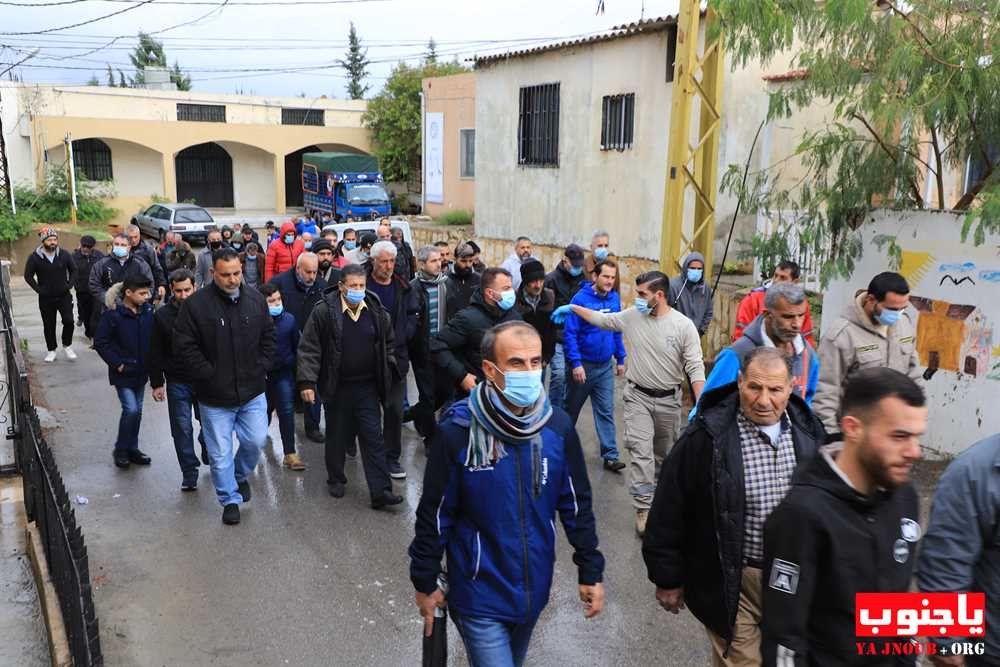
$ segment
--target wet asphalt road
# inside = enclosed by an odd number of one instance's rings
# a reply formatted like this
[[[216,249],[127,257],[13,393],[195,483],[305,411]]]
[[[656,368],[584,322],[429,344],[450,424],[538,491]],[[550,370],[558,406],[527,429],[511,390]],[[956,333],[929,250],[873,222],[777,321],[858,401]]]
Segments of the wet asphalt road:
[[[15,277],[15,312],[20,334],[27,341],[35,402],[49,410],[59,425],[48,434],[70,494],[90,501],[75,508],[86,537],[106,664],[117,665],[419,665],[421,622],[413,604],[406,552],[411,537],[425,459],[416,432],[404,426],[404,465],[409,478],[395,485],[406,501],[393,511],[371,511],[359,461],[348,461],[348,495],[339,501],[327,495],[321,445],[305,440],[299,423],[299,451],[310,468],[302,474],[283,470],[276,422],[271,429],[272,440],[252,478],[253,500],[243,508],[241,526],[224,527],[207,467],[203,467],[198,492],[181,494],[180,475],[169,434],[166,405],[154,403],[147,389],[139,446],[154,459],[151,467],[119,471],[110,459],[120,408],[101,361],[77,331],[78,362],[45,364],[41,324],[33,294]],[[580,418],[580,430],[587,454],[602,550],[608,562],[604,580],[608,597],[604,613],[589,622],[583,619],[569,545],[561,536],[552,597],[537,626],[527,660],[531,665],[690,665],[707,663],[708,647],[704,631],[688,612],[671,617],[656,606],[641,557],[624,477],[602,470],[589,409]],[[449,627],[451,664],[467,664],[453,625]]]

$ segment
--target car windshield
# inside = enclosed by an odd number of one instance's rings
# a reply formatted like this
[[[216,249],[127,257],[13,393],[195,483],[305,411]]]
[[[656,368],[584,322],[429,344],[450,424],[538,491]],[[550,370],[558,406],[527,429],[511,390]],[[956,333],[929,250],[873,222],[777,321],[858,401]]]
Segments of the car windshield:
[[[209,213],[202,209],[182,209],[176,211],[175,221],[192,222],[212,222],[213,220]]]
[[[351,204],[372,205],[376,205],[388,203],[389,198],[385,190],[381,185],[373,184],[355,184],[349,186],[349,199]]]

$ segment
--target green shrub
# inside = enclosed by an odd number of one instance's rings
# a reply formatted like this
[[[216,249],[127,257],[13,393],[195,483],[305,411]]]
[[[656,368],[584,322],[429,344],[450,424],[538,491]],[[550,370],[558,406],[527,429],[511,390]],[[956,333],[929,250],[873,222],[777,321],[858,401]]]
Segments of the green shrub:
[[[451,226],[466,225],[472,225],[474,216],[472,212],[462,209],[456,209],[445,212],[434,221],[438,224]]]
[[[19,207],[16,215],[13,215],[9,200],[4,200],[0,205],[0,241],[11,242],[23,237],[27,235],[38,220],[31,209]]]
[[[18,186],[15,190],[20,215],[22,209],[33,214],[35,222],[44,223],[70,222],[71,216],[71,198],[68,182],[68,175],[64,169],[53,169],[48,172],[43,187],[39,190],[30,187]],[[78,221],[102,225],[113,219],[120,212],[105,203],[104,199],[113,196],[113,188],[102,184],[98,185],[83,179],[82,171],[77,172],[77,215]]]

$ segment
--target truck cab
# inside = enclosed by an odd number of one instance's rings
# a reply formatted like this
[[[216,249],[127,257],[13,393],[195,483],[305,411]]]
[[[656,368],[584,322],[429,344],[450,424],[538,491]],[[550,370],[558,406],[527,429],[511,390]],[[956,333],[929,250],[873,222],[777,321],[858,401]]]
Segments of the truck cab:
[[[308,214],[328,213],[338,222],[350,217],[357,219],[376,219],[389,216],[391,209],[391,199],[384,186],[383,177],[374,156],[344,153],[305,153],[303,157],[302,180],[304,204]]]

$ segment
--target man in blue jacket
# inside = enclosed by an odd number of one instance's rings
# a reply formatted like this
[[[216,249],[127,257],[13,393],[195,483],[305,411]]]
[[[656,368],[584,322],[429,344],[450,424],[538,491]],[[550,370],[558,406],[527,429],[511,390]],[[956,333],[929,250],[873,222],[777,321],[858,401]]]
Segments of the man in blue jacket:
[[[129,274],[123,282],[114,308],[110,308],[102,314],[96,334],[95,348],[108,367],[109,382],[116,390],[122,408],[113,454],[114,464],[120,468],[128,468],[130,464],[149,465],[152,460],[138,448],[138,436],[141,422],[143,399],[148,376],[147,367],[153,323],[153,310],[149,302],[153,283],[143,276]]]
[[[570,314],[565,321],[564,349],[567,364],[571,369],[571,380],[567,378],[566,410],[574,426],[585,401],[590,397],[594,421],[605,468],[619,473],[625,466],[620,462],[616,441],[614,414],[614,375],[624,376],[626,354],[620,332],[611,332],[592,325],[575,314]],[[613,289],[617,274],[617,265],[612,259],[596,263],[592,274],[593,282],[583,284],[570,303],[601,313],[621,312],[620,295]],[[616,358],[616,365],[611,364],[612,357]]]
[[[791,358],[793,371],[793,391],[811,408],[819,377],[819,361],[816,352],[801,334],[808,308],[805,292],[800,285],[792,283],[776,283],[769,288],[765,297],[764,310],[744,331],[744,335],[718,354],[701,394],[736,381],[743,360],[750,351],[758,347],[772,347],[782,350]],[[689,420],[693,418],[697,410],[697,406],[689,413]]]
[[[266,385],[267,411],[269,424],[272,413],[277,412],[283,451],[283,467],[296,471],[304,471],[306,467],[296,451],[295,438],[295,376],[296,354],[300,337],[300,331],[296,317],[285,308],[283,294],[273,281],[264,285],[259,289],[266,299],[269,312],[274,324],[276,345],[273,363],[267,374]]]
[[[447,605],[464,642],[471,665],[522,665],[534,626],[549,599],[557,538],[554,521],[557,511],[575,555],[573,559],[578,568],[579,593],[588,619],[602,611],[604,558],[599,550],[589,482],[579,439],[565,412],[550,405],[542,388],[542,344],[535,329],[523,321],[509,321],[487,331],[482,343],[484,381],[476,384],[469,396],[450,406],[435,432],[417,513],[415,537],[409,549],[411,579],[416,590],[416,604],[425,622],[425,635],[432,631],[435,608]],[[444,552],[448,557],[448,602],[438,582]]]

